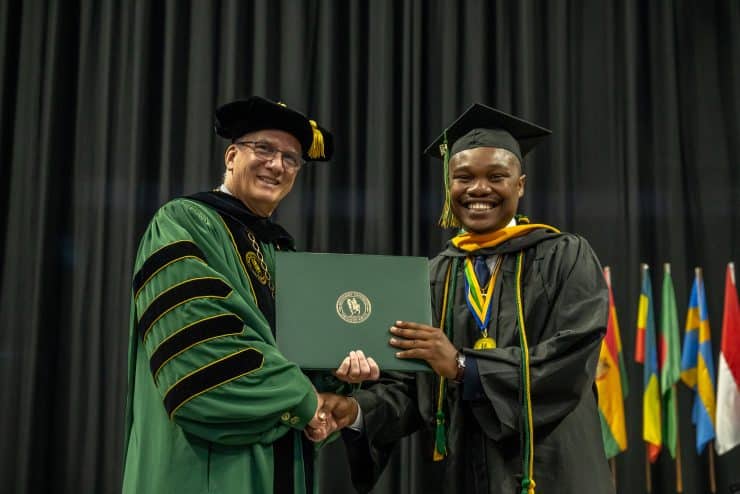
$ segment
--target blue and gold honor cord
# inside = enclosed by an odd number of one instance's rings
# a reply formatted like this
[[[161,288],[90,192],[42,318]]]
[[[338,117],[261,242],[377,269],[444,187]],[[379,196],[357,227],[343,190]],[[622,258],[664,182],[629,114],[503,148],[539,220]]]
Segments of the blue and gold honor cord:
[[[496,348],[496,341],[488,334],[488,329],[493,305],[492,301],[495,284],[502,262],[501,255],[497,259],[491,276],[486,287],[480,287],[474,268],[473,262],[470,256],[465,259],[464,270],[464,276],[466,299],[467,305],[478,328],[481,333],[481,337],[474,343],[474,349],[479,350]]]

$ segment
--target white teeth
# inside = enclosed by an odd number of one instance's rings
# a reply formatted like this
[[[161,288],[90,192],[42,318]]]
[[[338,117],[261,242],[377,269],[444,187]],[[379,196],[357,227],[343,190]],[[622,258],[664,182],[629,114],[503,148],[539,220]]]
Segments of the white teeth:
[[[467,206],[468,209],[475,210],[487,210],[492,208],[492,205],[487,203],[469,203]]]
[[[267,183],[271,185],[278,185],[279,182],[277,180],[267,177],[259,177],[262,181]]]

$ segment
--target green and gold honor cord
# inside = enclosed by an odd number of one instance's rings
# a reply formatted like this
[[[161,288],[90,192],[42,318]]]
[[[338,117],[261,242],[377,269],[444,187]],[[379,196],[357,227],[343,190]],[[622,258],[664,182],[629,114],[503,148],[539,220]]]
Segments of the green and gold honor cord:
[[[448,310],[454,303],[454,297],[456,286],[457,273],[459,268],[459,258],[454,258],[449,264],[446,273],[443,296],[443,303],[440,321],[441,328],[452,342],[452,330],[454,314],[454,310]],[[446,419],[444,411],[444,404],[446,392],[446,380],[444,376],[440,376],[438,390],[436,416],[435,441],[433,456],[433,461],[441,461],[447,456],[446,437]]]
[[[517,257],[516,268],[516,298],[517,312],[520,331],[521,367],[522,405],[522,415],[526,418],[523,429],[522,446],[523,476],[521,494],[535,494],[534,467],[534,447],[532,406],[531,399],[529,353],[523,313],[521,282],[522,267],[524,254],[521,250]]]
[[[521,494],[535,494],[534,467],[534,446],[529,353],[523,310],[521,280],[524,254],[521,250],[517,257],[516,266],[515,291],[516,295],[517,317],[519,328],[521,355],[520,373],[522,394],[521,403],[522,415],[525,419],[522,430],[522,454],[523,472]],[[451,261],[446,274],[441,319],[441,328],[451,340],[454,311],[448,309],[453,305],[456,281],[460,258],[456,258]],[[433,455],[434,461],[440,461],[447,456],[445,417],[444,408],[446,389],[446,379],[440,375],[437,402],[435,444]]]

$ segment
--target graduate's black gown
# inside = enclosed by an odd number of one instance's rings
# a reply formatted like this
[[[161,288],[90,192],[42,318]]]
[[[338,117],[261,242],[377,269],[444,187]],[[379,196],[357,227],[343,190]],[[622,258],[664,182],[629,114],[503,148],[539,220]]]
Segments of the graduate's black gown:
[[[476,358],[482,392],[463,400],[463,385],[448,384],[445,407],[449,456],[441,462],[432,462],[438,377],[434,374],[388,375],[355,394],[363,410],[364,435],[344,434],[355,487],[361,492],[370,489],[380,475],[398,438],[421,430],[422,455],[412,469],[424,472],[426,492],[498,494],[520,493],[522,474],[521,444],[520,353],[515,297],[516,253],[524,249],[522,292],[526,332],[530,347],[531,386],[534,420],[534,478],[538,494],[551,494],[583,492],[602,493],[614,492],[603,448],[594,377],[608,312],[608,294],[600,264],[586,240],[572,234],[558,234],[542,229],[476,253],[505,256],[496,284],[489,333],[496,339],[497,349],[473,351],[472,346],[480,334],[466,305],[462,270],[458,271],[454,308],[453,345],[463,349],[468,359]],[[439,328],[446,268],[454,258],[468,255],[451,245],[431,261],[430,273],[435,324]],[[403,465],[408,472],[412,465]]]

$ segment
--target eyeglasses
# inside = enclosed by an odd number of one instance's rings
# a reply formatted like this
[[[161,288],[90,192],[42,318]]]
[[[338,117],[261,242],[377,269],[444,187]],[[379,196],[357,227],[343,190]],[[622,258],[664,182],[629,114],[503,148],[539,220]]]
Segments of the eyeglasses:
[[[264,160],[273,160],[278,152],[282,155],[282,161],[286,168],[292,170],[297,170],[304,164],[304,160],[298,155],[291,152],[280,150],[267,141],[240,141],[233,144],[247,146],[253,151],[257,158]]]

